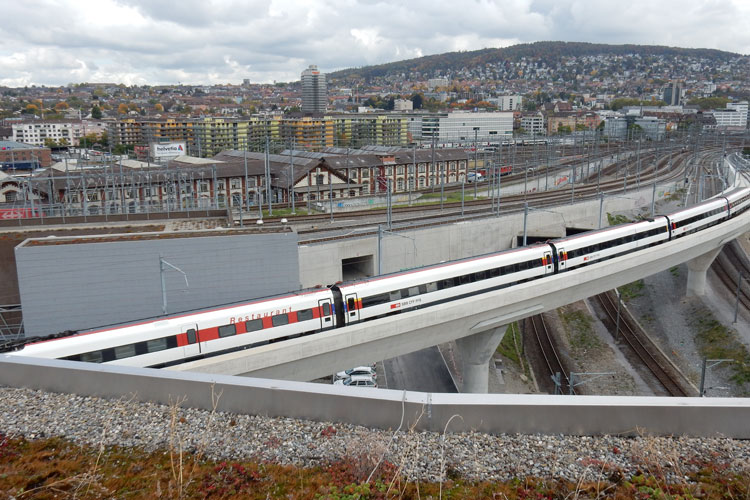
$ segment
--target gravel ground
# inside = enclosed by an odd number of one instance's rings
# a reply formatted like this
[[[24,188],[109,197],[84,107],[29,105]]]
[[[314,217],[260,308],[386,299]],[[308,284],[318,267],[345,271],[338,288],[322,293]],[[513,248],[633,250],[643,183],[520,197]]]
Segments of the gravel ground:
[[[209,458],[228,460],[257,460],[302,466],[322,464],[346,458],[357,458],[374,467],[382,457],[399,467],[409,480],[437,481],[449,475],[459,475],[470,479],[494,481],[528,477],[557,478],[572,480],[605,480],[620,473],[626,476],[638,472],[664,473],[674,481],[684,481],[687,472],[699,469],[702,464],[711,463],[742,474],[750,474],[750,440],[644,437],[629,438],[612,436],[590,437],[550,435],[493,435],[474,433],[443,434],[427,432],[390,432],[349,425],[291,419],[229,414],[166,406],[40,392],[23,389],[0,388],[0,429],[7,435],[32,439],[60,436],[80,444],[137,447],[149,450],[166,449],[199,451]]]

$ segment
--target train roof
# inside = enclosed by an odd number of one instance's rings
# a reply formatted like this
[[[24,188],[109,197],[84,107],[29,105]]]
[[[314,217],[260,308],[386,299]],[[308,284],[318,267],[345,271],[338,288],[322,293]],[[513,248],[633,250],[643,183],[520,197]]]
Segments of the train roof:
[[[552,244],[559,242],[569,241],[584,237],[591,236],[601,233],[611,231],[617,229],[621,229],[626,227],[644,223],[655,222],[657,218],[667,216],[658,214],[653,217],[651,217],[640,220],[618,224],[614,226],[609,226],[598,229],[587,231],[567,237],[549,240]]]
[[[388,273],[361,279],[351,280],[343,282],[338,282],[333,286],[342,287],[350,286],[357,283],[367,283],[398,276],[403,276],[417,272],[440,268],[451,265],[479,260],[492,257],[503,254],[508,254],[516,252],[534,250],[548,245],[544,243],[538,243],[524,247],[518,247],[469,257],[421,266],[405,270]]]
[[[159,316],[146,317],[125,322],[102,325],[90,329],[80,330],[68,330],[45,336],[37,336],[8,342],[0,344],[0,353],[18,350],[28,344],[44,342],[79,335],[86,335],[122,327],[134,326],[182,318],[182,317],[219,311],[243,305],[257,304],[265,302],[275,301],[289,297],[298,297],[319,292],[326,292],[328,288],[320,286],[306,289],[247,300],[221,304],[199,309],[181,311]]]

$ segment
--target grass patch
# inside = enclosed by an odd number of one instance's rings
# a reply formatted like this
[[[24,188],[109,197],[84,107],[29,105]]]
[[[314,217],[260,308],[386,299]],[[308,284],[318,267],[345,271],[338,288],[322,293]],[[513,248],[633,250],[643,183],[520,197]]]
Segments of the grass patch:
[[[679,188],[674,192],[667,197],[666,200],[671,201],[681,201],[683,198],[685,192],[685,188]]]
[[[263,218],[272,217],[285,217],[293,219],[296,216],[301,216],[308,215],[307,209],[299,206],[295,207],[295,215],[292,215],[292,208],[274,208],[272,216],[268,210],[263,210]],[[257,205],[256,207],[244,210],[244,219],[254,219],[258,214]]]
[[[461,201],[461,191],[455,191],[446,194],[445,198],[446,202],[457,202]],[[418,200],[435,200],[439,203],[441,196],[439,192],[433,193],[427,193],[422,195]],[[473,195],[469,193],[470,189],[466,189],[464,200],[468,201],[476,199],[479,200],[487,199],[487,196],[477,196],[475,199]]]
[[[288,500],[315,499],[448,499],[478,498],[517,499],[589,498],[702,498],[707,499],[748,498],[750,488],[746,477],[719,464],[691,459],[696,471],[677,474],[663,464],[665,457],[659,456],[658,461],[648,458],[651,450],[643,450],[641,470],[636,473],[626,473],[615,465],[595,458],[584,457],[585,464],[600,471],[599,477],[592,480],[547,479],[521,476],[505,481],[470,481],[448,463],[445,467],[443,480],[408,480],[400,474],[400,465],[384,461],[377,466],[370,455],[352,456],[318,466],[304,468],[259,461],[219,461],[198,459],[190,453],[183,454],[183,468],[177,470],[169,450],[147,453],[136,449],[108,448],[78,445],[61,439],[27,440],[0,435],[0,490],[5,498],[31,499],[74,498],[83,500],[104,498],[133,499],[284,499]],[[314,439],[330,439],[321,435]]]
[[[709,310],[701,310],[696,313],[694,323],[698,330],[696,340],[701,356],[707,359],[732,359],[735,363],[728,364],[727,368],[731,373],[729,378],[746,396],[750,391],[750,354],[747,348],[739,339],[736,331],[725,326],[715,319]]]
[[[608,212],[607,215],[608,225],[613,226],[633,222],[633,220],[629,219],[626,215],[613,215]]]
[[[645,285],[644,280],[639,280],[634,282],[624,285],[618,288],[620,294],[622,298],[622,300],[626,302],[632,299],[639,297],[643,295],[643,289]]]
[[[679,267],[677,266],[674,266],[668,270],[674,277],[679,277],[680,273]]]
[[[496,351],[498,353],[502,355],[506,358],[514,362],[517,366],[521,367],[521,358],[524,353],[522,335],[516,321],[508,326],[507,330],[503,338]]]
[[[596,348],[601,346],[601,342],[595,333],[593,327],[593,321],[591,317],[583,311],[577,310],[568,310],[564,308],[559,313],[573,348],[587,350]]]

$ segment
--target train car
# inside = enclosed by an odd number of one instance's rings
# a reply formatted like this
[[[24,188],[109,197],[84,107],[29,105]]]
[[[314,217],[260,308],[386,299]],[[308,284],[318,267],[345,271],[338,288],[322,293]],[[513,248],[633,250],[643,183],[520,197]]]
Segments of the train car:
[[[729,212],[727,199],[723,197],[711,199],[694,206],[668,215],[670,227],[671,238],[676,238],[709,227],[722,221],[728,217]]]
[[[669,233],[668,220],[666,216],[660,216],[646,221],[624,224],[609,228],[580,234],[572,237],[554,240],[549,242],[554,249],[555,255],[555,272],[561,272],[615,257],[669,240]]]
[[[750,188],[737,188],[728,193],[725,197],[727,200],[729,207],[729,217],[733,217],[742,213],[750,207]]]
[[[405,311],[433,305],[509,286],[521,282],[539,278],[553,273],[551,246],[544,244],[501,252],[377,277],[361,281],[339,284],[332,287],[334,294],[341,297],[343,305],[339,319],[340,324],[350,324]]]
[[[295,337],[336,327],[335,311],[332,292],[328,289],[314,289],[242,303],[122,325],[115,325],[70,336],[28,344],[22,350],[11,353],[16,355],[146,367],[161,367]]]

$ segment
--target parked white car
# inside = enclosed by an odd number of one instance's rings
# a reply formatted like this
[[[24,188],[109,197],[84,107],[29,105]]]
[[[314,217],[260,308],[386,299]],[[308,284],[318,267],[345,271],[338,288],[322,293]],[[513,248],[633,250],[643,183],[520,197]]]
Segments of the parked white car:
[[[338,372],[335,376],[336,380],[345,379],[352,376],[365,375],[370,377],[375,380],[377,379],[377,376],[375,368],[370,366],[358,366],[350,369]]]
[[[366,387],[377,388],[377,383],[372,377],[365,375],[354,375],[356,376],[349,377],[345,379],[336,380],[333,385],[339,385],[355,387]]]
[[[468,172],[466,176],[466,182],[471,183],[475,182],[480,182],[484,181],[484,177],[481,173],[477,172],[476,174],[473,172]]]

